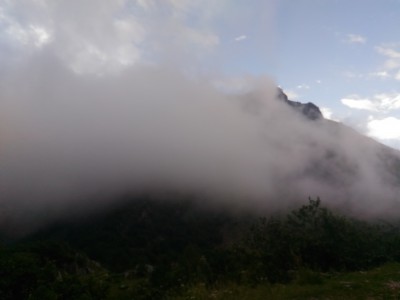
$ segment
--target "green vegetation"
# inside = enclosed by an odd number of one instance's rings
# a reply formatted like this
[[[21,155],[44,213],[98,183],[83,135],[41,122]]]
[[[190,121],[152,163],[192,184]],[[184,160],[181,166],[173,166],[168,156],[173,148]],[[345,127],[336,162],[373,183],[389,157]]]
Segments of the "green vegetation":
[[[347,273],[314,273],[322,280],[317,283],[313,281],[307,282],[308,275],[304,278],[300,278],[289,284],[269,284],[267,283],[254,286],[231,284],[220,285],[212,288],[208,288],[204,285],[200,284],[192,286],[179,296],[169,299],[177,299],[181,300],[192,299],[204,300],[208,299],[227,300],[255,300],[274,299],[278,300],[293,299],[324,299],[328,300],[357,299],[400,299],[400,264],[396,263],[391,263],[372,270]]]
[[[262,218],[233,215],[219,210],[202,208],[194,201],[182,197],[175,201],[159,201],[147,198],[133,199],[105,214],[55,225],[23,240],[7,243],[0,247],[0,299],[271,299],[397,299],[400,289],[400,233],[399,227],[379,222],[367,222],[349,218],[322,207],[319,198],[284,216],[273,216]]]
[[[381,223],[369,223],[352,219],[333,213],[329,210],[320,206],[320,200],[310,200],[308,204],[295,211],[283,218],[275,218],[263,219],[253,226],[244,248],[247,262],[252,262],[254,266],[252,270],[257,278],[265,278],[270,282],[283,282],[291,280],[290,270],[300,270],[304,268],[316,271],[344,271],[361,270],[377,266],[389,261],[398,261],[400,257],[400,234],[399,229],[390,225]]]

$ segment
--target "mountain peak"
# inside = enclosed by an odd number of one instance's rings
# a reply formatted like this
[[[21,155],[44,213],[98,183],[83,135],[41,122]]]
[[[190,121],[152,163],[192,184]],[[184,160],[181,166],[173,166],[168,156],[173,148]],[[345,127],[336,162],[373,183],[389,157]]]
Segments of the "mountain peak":
[[[318,106],[311,102],[305,103],[303,103],[295,101],[290,100],[286,94],[285,94],[281,88],[278,88],[278,99],[279,99],[285,102],[296,110],[300,112],[306,117],[311,120],[314,120],[323,119],[323,116]]]

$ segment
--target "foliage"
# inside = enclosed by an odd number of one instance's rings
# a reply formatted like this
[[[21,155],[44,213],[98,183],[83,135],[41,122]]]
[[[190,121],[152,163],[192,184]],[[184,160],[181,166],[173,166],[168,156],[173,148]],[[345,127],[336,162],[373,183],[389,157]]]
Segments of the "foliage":
[[[210,299],[219,300],[262,300],[266,299],[283,300],[289,299],[308,300],[312,299],[339,300],[346,299],[350,300],[367,299],[399,299],[400,293],[400,266],[397,262],[367,271],[344,273],[323,273],[319,275],[324,277],[323,284],[307,284],[294,282],[287,284],[270,284],[266,283],[253,286],[249,285],[239,285],[232,283],[225,283],[209,288],[201,284],[194,285],[187,289],[179,295],[167,298],[181,300],[191,299],[204,300]]]
[[[104,271],[85,257],[73,250],[66,244],[47,241],[46,242],[38,241],[39,242],[20,245],[12,248],[5,248],[0,251],[0,299],[104,299],[105,294],[107,287],[103,280],[99,277]]]
[[[4,244],[0,249],[0,299],[156,299],[177,298],[194,293],[200,298],[222,286],[236,287],[238,291],[252,292],[255,298],[270,294],[272,284],[290,283],[297,286],[325,286],[328,279],[323,274],[335,272],[346,272],[369,269],[393,261],[400,261],[400,238],[399,227],[379,222],[367,222],[346,217],[321,206],[321,201],[309,199],[309,203],[283,216],[272,216],[261,218],[234,215],[218,210],[199,208],[195,202],[185,199],[181,201],[157,201],[141,198],[101,215],[97,215],[84,221],[59,224],[23,240]],[[220,299],[230,299],[227,293],[219,291]]]
[[[399,258],[400,234],[398,229],[386,224],[366,222],[348,218],[334,213],[326,208],[321,207],[319,199],[315,200],[309,199],[309,204],[305,205],[282,218],[262,219],[253,226],[250,234],[242,247],[243,253],[247,256],[246,260],[252,262],[252,275],[257,281],[265,278],[271,282],[291,280],[293,271],[305,268],[318,271],[325,271],[334,270],[338,271],[367,269]]]

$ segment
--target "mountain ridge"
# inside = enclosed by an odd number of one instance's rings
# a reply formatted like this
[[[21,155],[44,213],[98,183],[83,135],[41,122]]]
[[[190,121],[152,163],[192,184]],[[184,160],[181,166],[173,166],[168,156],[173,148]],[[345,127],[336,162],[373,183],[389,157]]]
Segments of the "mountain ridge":
[[[293,108],[301,113],[309,119],[312,120],[316,120],[324,118],[324,117],[318,106],[311,102],[304,103],[291,100],[288,97],[281,88],[278,87],[278,96],[277,94],[278,99],[282,100],[283,101]]]

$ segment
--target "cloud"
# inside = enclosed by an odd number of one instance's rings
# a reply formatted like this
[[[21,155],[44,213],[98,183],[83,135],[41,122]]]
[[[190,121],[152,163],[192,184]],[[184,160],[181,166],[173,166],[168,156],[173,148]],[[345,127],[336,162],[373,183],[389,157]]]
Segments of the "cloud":
[[[247,36],[245,35],[239,35],[241,36],[238,36],[234,39],[236,42],[240,42],[246,40],[247,38]]]
[[[64,60],[74,72],[83,73],[87,72],[98,74],[119,71],[131,65],[142,63],[153,63],[160,60],[177,60],[190,56],[193,62],[196,59],[200,60],[218,47],[220,40],[218,34],[210,28],[213,21],[229,4],[225,1],[218,1],[218,5],[210,1],[197,1],[175,0],[162,1],[148,0],[136,0],[100,1],[84,0],[77,3],[65,0],[57,1],[57,5],[48,0],[36,1],[10,1],[0,0],[2,7],[0,14],[0,43],[4,43],[3,47],[12,47],[14,55],[30,55],[35,48],[43,48],[57,47],[56,51],[51,50]],[[196,11],[196,21],[191,17]]]
[[[368,131],[368,135],[376,138],[381,140],[400,139],[400,119],[393,117],[388,117],[381,119],[375,119],[371,116],[367,125]]]
[[[395,78],[395,79],[400,81],[400,70],[399,70],[396,75]]]
[[[283,209],[303,201],[309,196],[320,196],[327,205],[352,207],[360,214],[386,214],[398,199],[399,188],[381,181],[392,177],[382,165],[377,154],[380,148],[369,140],[335,123],[324,120],[310,121],[279,98],[276,86],[269,78],[258,76],[230,80],[222,76],[217,77],[201,73],[203,65],[195,59],[219,46],[219,35],[211,26],[224,1],[205,0],[127,1],[90,0],[76,1],[3,1],[2,23],[7,30],[16,24],[28,32],[27,44],[2,30],[0,41],[20,50],[10,55],[24,57],[16,63],[12,60],[0,73],[0,206],[2,214],[0,230],[13,229],[23,225],[31,231],[38,223],[49,221],[75,213],[95,210],[107,203],[111,205],[120,194],[158,189],[170,189],[198,194],[211,201],[219,201],[231,207],[236,205],[257,211]],[[43,31],[50,37],[40,46],[36,46],[43,38]],[[189,67],[200,68],[199,73],[186,72]],[[396,100],[382,106],[386,109],[397,104]],[[241,87],[232,92],[235,84]],[[385,101],[375,96],[374,101]]]
[[[146,30],[135,16],[122,13],[125,8],[125,1],[100,1],[94,2],[87,0],[80,2],[79,5],[63,0],[54,6],[51,1],[13,2],[3,2],[4,13],[8,21],[3,25],[11,43],[14,42],[15,46],[20,48],[23,54],[31,53],[32,45],[39,47],[56,47],[55,53],[64,60],[74,70],[80,73],[84,72],[99,73],[117,69],[137,62],[141,59],[142,53],[141,44],[146,34]],[[92,11],[95,4],[96,10]]]
[[[37,20],[35,20],[30,23],[18,22],[16,18],[12,14],[12,10],[13,4],[9,3],[0,3],[3,7],[0,6],[0,29],[1,27],[0,39],[3,38],[8,42],[13,41],[18,44],[25,46],[31,47],[35,47],[39,48],[51,41],[51,33],[45,24],[41,26]]]
[[[219,90],[225,93],[230,94],[243,94],[251,92],[254,88],[254,83],[258,80],[253,76],[238,76],[234,77],[230,76],[231,77],[226,77],[214,79],[213,81],[213,85]]]
[[[357,95],[351,95],[345,98],[341,99],[342,104],[352,108],[363,110],[367,110],[373,112],[387,113],[395,110],[400,109],[400,93],[382,93],[380,94],[376,94],[370,98],[361,98]]]
[[[191,42],[197,46],[201,46],[203,49],[208,50],[213,48],[219,44],[219,37],[215,34],[206,31],[204,32],[190,28],[185,28],[182,33],[187,39],[187,40]]]
[[[384,71],[386,71],[388,75],[387,77],[392,78],[396,80],[400,80],[400,75],[399,77],[400,71],[400,51],[398,50],[399,46],[399,44],[389,44],[387,45],[386,45],[375,47],[376,51],[380,54],[384,56],[386,59],[384,62],[382,67]]]
[[[156,4],[155,3],[153,0],[136,0],[138,6],[139,6],[147,11],[154,9],[155,9]]]
[[[280,209],[304,200],[308,195],[319,195],[328,205],[341,206],[341,199],[363,213],[378,214],[397,197],[399,190],[379,182],[381,176],[391,176],[379,165],[375,145],[345,128],[322,120],[310,122],[284,102],[277,99],[277,90],[271,79],[258,77],[248,78],[250,89],[237,94],[228,94],[218,89],[209,80],[188,77],[171,66],[130,66],[120,73],[98,76],[89,73],[78,74],[69,69],[63,60],[46,52],[26,60],[9,74],[1,74],[0,105],[1,122],[0,187],[2,194],[0,205],[9,218],[7,223],[0,219],[0,230],[17,224],[51,220],[79,211],[90,211],[115,200],[115,195],[155,188],[187,191],[203,195],[211,201],[220,201],[230,206],[237,205],[258,211]],[[383,190],[386,198],[374,206],[365,206],[366,201],[379,195]]]
[[[361,99],[355,96],[349,96],[349,97],[341,99],[341,103],[351,108],[359,109],[363,110],[376,111],[376,108],[374,104],[371,100],[367,99]]]
[[[400,59],[400,52],[392,48],[387,46],[385,47],[379,46],[381,47],[376,47],[376,50],[381,54],[389,58],[396,59]]]
[[[365,44],[366,42],[366,38],[360,35],[356,34],[347,34],[346,37],[345,42],[353,44]]]
[[[13,25],[8,27],[6,33],[12,38],[24,45],[32,45],[39,48],[46,44],[50,41],[51,34],[44,28],[39,26],[31,25],[27,28],[22,27],[17,24]]]
[[[332,118],[333,114],[332,109],[325,107],[320,107],[320,109],[324,117],[324,118],[332,120],[334,119]]]
[[[288,97],[288,99],[293,100],[298,100],[303,96],[301,92],[302,91],[309,90],[310,88],[310,86],[305,84],[298,84],[294,89],[284,90],[284,92]]]
[[[393,93],[391,94],[385,93],[381,94],[377,94],[374,96],[376,100],[379,105],[380,110],[383,111],[390,112],[388,111],[396,110],[400,108],[400,93]]]
[[[378,72],[373,72],[369,73],[369,77],[376,77],[382,79],[386,79],[391,77],[389,73],[386,71],[376,71]]]
[[[345,71],[344,73],[343,71],[343,76],[347,78],[354,79],[361,79],[365,78],[365,75],[360,73],[356,73],[352,71]]]
[[[298,89],[309,90],[310,88],[310,86],[305,84],[299,84],[301,85],[297,85],[296,88]]]
[[[294,91],[292,90],[286,90],[284,91],[285,93],[288,97],[288,99],[292,100],[296,100],[299,99],[300,95]]]

